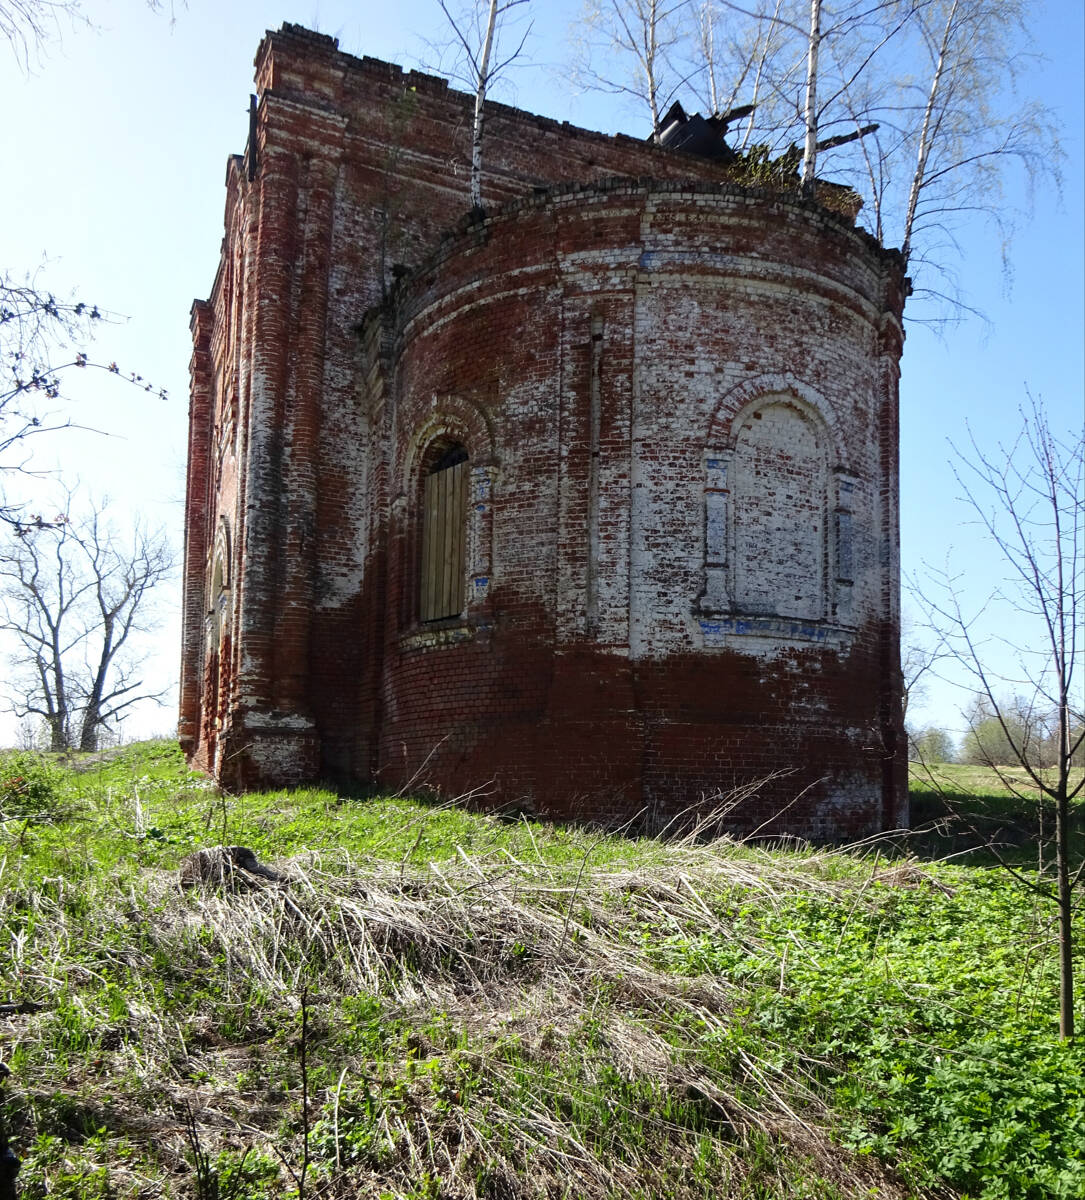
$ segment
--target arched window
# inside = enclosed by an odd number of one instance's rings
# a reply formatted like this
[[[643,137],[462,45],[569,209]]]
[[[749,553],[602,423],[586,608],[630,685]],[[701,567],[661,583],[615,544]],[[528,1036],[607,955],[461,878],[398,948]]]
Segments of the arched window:
[[[459,443],[435,447],[435,459],[423,476],[419,616],[422,623],[460,615],[465,607],[465,584],[467,549],[467,514],[469,463],[467,450]]]

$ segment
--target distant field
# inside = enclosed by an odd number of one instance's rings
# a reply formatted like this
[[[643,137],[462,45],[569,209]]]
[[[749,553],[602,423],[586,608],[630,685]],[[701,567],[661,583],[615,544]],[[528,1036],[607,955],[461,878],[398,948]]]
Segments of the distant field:
[[[994,797],[1013,797],[1015,792],[1004,780],[1011,781],[1018,795],[1031,796],[1038,793],[1035,785],[1021,767],[1004,767],[998,772],[989,767],[963,764],[922,764],[910,763],[910,787],[913,792],[934,793],[941,789],[955,794]],[[1072,783],[1077,784],[1085,772],[1080,767],[1072,773]],[[1053,779],[1053,772],[1047,774]]]
[[[934,764],[923,766],[913,763],[910,768],[911,825],[916,832],[911,842],[915,852],[930,858],[954,856],[976,865],[992,865],[1000,859],[1022,867],[1035,867],[1052,859],[1055,827],[1053,802],[1045,798],[1021,768],[1001,768],[1001,775],[992,768],[962,764]],[[1085,788],[1071,807],[1070,845],[1076,862],[1085,857]],[[1076,785],[1083,773],[1078,768],[1071,781]]]

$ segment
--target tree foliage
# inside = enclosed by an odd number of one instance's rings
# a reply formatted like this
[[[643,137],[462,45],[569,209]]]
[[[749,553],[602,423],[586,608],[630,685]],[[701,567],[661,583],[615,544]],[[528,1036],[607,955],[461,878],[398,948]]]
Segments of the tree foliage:
[[[922,764],[938,764],[951,763],[957,760],[956,748],[952,736],[945,730],[935,726],[928,726],[909,735],[911,755]]]
[[[997,709],[983,696],[978,695],[966,713],[967,728],[962,745],[962,761],[974,765],[1008,767],[1017,767],[1019,749],[1039,770],[1047,771],[1057,766],[1059,757],[1059,722],[1057,710],[1022,693],[1000,698]]]

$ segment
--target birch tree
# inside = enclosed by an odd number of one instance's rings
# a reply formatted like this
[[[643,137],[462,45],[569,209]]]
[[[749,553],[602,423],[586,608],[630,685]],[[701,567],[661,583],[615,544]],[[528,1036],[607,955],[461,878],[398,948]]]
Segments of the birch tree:
[[[728,112],[742,104],[751,107],[750,115],[743,121],[741,141],[736,137],[735,149],[746,150],[754,130],[763,87],[776,77],[776,57],[784,42],[777,19],[781,13],[783,0],[775,0],[764,19],[738,21],[722,7],[721,0],[704,0],[694,12],[696,23],[692,68],[689,76],[698,100],[714,115]]]
[[[454,12],[445,0],[437,0],[451,30],[459,55],[458,71],[465,77],[475,96],[471,148],[470,193],[472,208],[482,209],[482,183],[485,107],[487,95],[495,79],[520,56],[531,31],[530,24],[520,37],[515,50],[502,56],[500,46],[502,27],[509,11],[528,5],[531,0],[479,0],[466,11]]]
[[[1026,10],[1020,0],[935,0],[917,11],[913,25],[918,56],[925,66],[925,85],[904,80],[896,91],[898,106],[912,120],[902,126],[902,150],[913,164],[907,178],[907,198],[891,236],[914,269],[937,261],[955,242],[955,231],[961,220],[980,214],[994,223],[1005,246],[1015,217],[1004,202],[1002,183],[1006,169],[1012,165],[1022,169],[1030,188],[1042,181],[1058,186],[1061,154],[1054,120],[1039,102],[1019,99],[1015,92],[1023,68],[1032,62],[1027,50]]]
[[[778,150],[790,143],[799,151],[801,189],[806,195],[814,194],[819,153],[854,143],[872,132],[878,120],[868,119],[875,106],[860,114],[853,103],[858,83],[879,72],[887,55],[899,41],[919,0],[848,0],[832,5],[822,0],[805,0],[798,6],[777,0],[752,8],[736,0],[718,0],[735,18],[772,31],[764,45],[774,48],[771,58],[764,54],[757,66],[759,125],[768,145]]]
[[[659,139],[661,116],[690,80],[695,68],[691,65],[687,40],[692,9],[688,0],[587,0],[577,25],[573,69],[574,81],[582,88],[629,96],[647,109],[653,139]]]
[[[779,43],[757,76],[756,138],[777,151],[802,137],[802,188],[808,195],[815,189],[819,152],[831,146],[834,175],[856,188],[865,200],[866,222],[883,243],[899,246],[913,277],[924,277],[919,291],[956,302],[951,270],[961,226],[979,216],[992,222],[1005,252],[1018,214],[1006,204],[1002,184],[1009,171],[1020,171],[1030,193],[1037,185],[1059,186],[1062,159],[1056,122],[1042,104],[1016,94],[1024,73],[1037,65],[1030,51],[1025,0],[803,0],[808,23],[800,26],[797,7],[776,1],[753,7],[738,0],[716,0],[734,19],[772,28]],[[950,280],[949,294],[929,281],[937,273]],[[800,82],[799,55],[805,54],[805,71]],[[865,135],[844,141],[847,130]],[[750,144],[753,119],[743,145]]]
[[[817,148],[817,138],[819,125],[817,103],[817,88],[820,46],[822,37],[821,20],[821,0],[810,0],[810,25],[807,46],[807,72],[803,115],[805,130],[801,183],[803,192],[808,195],[814,194]]]

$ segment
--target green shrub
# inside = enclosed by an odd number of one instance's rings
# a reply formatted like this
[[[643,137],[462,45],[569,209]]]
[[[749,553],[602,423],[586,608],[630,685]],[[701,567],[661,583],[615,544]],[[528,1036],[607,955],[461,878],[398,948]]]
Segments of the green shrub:
[[[32,751],[10,751],[0,753],[0,816],[55,816],[59,810],[61,792],[65,774],[55,763],[42,754]]]

